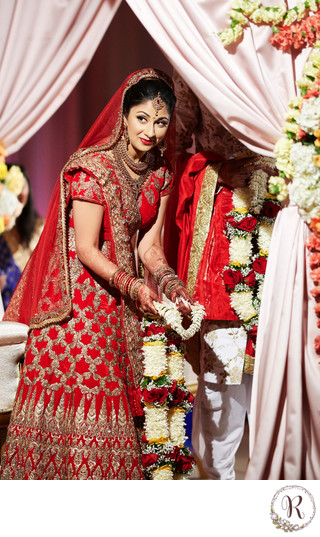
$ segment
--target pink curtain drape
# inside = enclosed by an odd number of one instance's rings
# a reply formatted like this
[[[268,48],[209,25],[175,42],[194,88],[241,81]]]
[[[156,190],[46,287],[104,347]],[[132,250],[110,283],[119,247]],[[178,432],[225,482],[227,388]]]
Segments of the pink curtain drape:
[[[0,9],[1,17],[0,64],[0,136],[9,154],[18,150],[50,117],[65,100],[84,72],[122,0],[48,0],[41,2],[37,0],[1,0]]]
[[[250,439],[250,461],[246,479],[320,479],[320,370],[313,344],[314,337],[317,332],[316,319],[310,294],[310,281],[305,244],[307,229],[294,206],[281,211],[272,240],[260,315],[253,391]],[[295,57],[278,51],[268,43],[272,28],[252,25],[246,29],[243,41],[225,51],[216,34],[227,25],[227,13],[230,3],[219,0],[178,0],[169,3],[165,0],[126,0],[176,69],[186,81],[194,92],[229,131],[248,147],[257,153],[272,156],[275,142],[280,138],[288,101],[296,95],[296,83],[310,50],[305,50]],[[263,5],[277,5],[278,1],[264,1]],[[288,8],[297,3],[289,1]]]
[[[243,41],[225,51],[216,33],[227,26],[227,12],[231,2],[218,0],[176,0],[172,2],[165,0],[126,0],[165,55],[195,93],[230,132],[251,149],[261,154],[272,156],[274,144],[280,136],[288,100],[296,94],[295,80],[300,75],[307,51],[302,52],[293,62],[290,54],[283,54],[267,43],[272,32],[271,28],[252,25],[245,32]],[[277,1],[265,1],[264,5],[278,5]]]

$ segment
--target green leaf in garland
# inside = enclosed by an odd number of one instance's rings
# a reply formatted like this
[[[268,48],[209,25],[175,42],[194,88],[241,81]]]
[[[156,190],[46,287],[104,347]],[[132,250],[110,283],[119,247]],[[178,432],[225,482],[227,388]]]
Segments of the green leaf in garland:
[[[239,22],[239,21],[235,19],[232,19],[230,27],[231,27],[232,30],[237,24],[238,26]]]
[[[145,377],[141,382],[141,384],[140,384],[142,388],[145,388],[149,383],[150,379],[149,377]]]
[[[168,380],[167,376],[163,376],[161,377],[160,377],[154,381],[157,386],[161,386],[167,383],[168,381]]]

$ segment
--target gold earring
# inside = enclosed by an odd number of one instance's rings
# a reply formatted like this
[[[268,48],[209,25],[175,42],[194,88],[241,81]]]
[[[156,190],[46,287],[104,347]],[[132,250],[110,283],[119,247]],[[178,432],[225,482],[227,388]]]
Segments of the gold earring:
[[[167,146],[166,140],[164,137],[163,139],[158,146],[159,150],[161,154],[161,157],[163,157],[165,150],[166,152]]]

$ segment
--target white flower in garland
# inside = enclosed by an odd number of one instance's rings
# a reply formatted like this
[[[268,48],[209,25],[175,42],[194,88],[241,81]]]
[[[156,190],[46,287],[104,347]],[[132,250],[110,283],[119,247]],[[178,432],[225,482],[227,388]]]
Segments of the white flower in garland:
[[[247,16],[249,15],[259,7],[260,3],[259,1],[255,0],[256,1],[240,0],[236,0],[231,3],[231,8],[234,10],[241,10],[242,13]]]
[[[266,255],[268,255],[270,247],[273,229],[273,224],[264,221],[260,223],[258,235],[257,240],[260,251],[261,251]]]
[[[303,106],[298,119],[297,122],[304,131],[312,135],[315,130],[320,128],[320,97],[311,97],[303,103]],[[315,71],[315,77],[318,71],[317,68]]]
[[[170,409],[168,417],[169,417],[169,421],[170,439],[173,444],[182,447],[184,444],[187,438],[185,434],[185,411],[180,408],[174,408]]]
[[[143,345],[144,361],[144,369],[145,375],[154,378],[160,377],[166,370],[167,362],[166,345],[161,341],[148,342],[144,341]]]
[[[155,302],[153,303],[158,312],[165,320],[168,325],[183,339],[188,339],[192,337],[200,328],[205,312],[203,305],[197,304],[191,305],[191,311],[192,323],[188,329],[184,329],[182,326],[182,316],[176,305],[169,301],[169,303],[164,303]]]
[[[162,466],[153,471],[153,480],[172,480],[173,478],[173,474],[172,467],[168,465],[163,465],[165,466]]]
[[[238,23],[245,24],[246,24],[247,20],[245,16],[239,11],[232,9],[227,13],[230,18],[231,19],[238,22]]]
[[[295,171],[295,176],[306,177],[307,181],[316,184],[320,176],[320,169],[316,167],[314,162],[314,158],[317,154],[314,145],[306,145],[298,142],[293,145],[290,153],[290,157],[294,167]]]
[[[284,173],[287,178],[292,178],[294,172],[294,168],[292,163],[290,159],[290,153],[292,148],[294,144],[293,140],[286,137],[281,137],[275,145],[275,154],[277,158],[276,164],[278,170]]]
[[[284,201],[288,196],[289,192],[288,187],[284,179],[284,178],[277,176],[273,176],[269,178],[269,193],[274,196],[276,196],[276,199],[280,202]]]
[[[247,323],[251,320],[257,316],[257,312],[253,304],[253,293],[250,291],[243,291],[241,292],[230,292],[230,298],[232,307],[237,313],[240,319]]]
[[[169,352],[167,356],[168,362],[168,373],[172,378],[173,379],[179,381],[183,381],[184,377],[184,354],[179,353],[175,352]]]
[[[247,265],[249,264],[252,256],[252,234],[248,233],[245,237],[236,236],[232,237],[230,241],[230,245],[229,249],[230,255],[230,264],[234,264]]]
[[[317,46],[317,42],[316,45],[314,49],[311,52],[309,56],[308,60],[304,69],[310,64],[315,67],[319,69],[320,69],[320,52],[318,47]],[[301,100],[303,99],[299,98],[301,102]]]
[[[168,409],[165,407],[158,408],[154,406],[151,407],[147,406],[145,408],[145,431],[148,442],[158,442],[162,443],[169,439],[169,435],[168,412]]]
[[[285,3],[278,5],[276,10],[267,10],[263,7],[258,8],[251,14],[250,19],[253,23],[258,24],[263,23],[268,24],[272,23],[273,24],[277,24],[281,22],[287,10],[287,7]]]

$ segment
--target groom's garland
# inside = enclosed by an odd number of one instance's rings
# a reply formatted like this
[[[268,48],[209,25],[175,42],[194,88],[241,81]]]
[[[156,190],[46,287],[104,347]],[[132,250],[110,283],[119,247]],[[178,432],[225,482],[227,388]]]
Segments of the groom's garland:
[[[259,313],[265,273],[274,222],[277,214],[281,208],[281,202],[287,195],[285,187],[277,188],[274,194],[270,194],[270,181],[272,186],[274,178],[270,178],[263,170],[257,170],[251,174],[249,188],[238,188],[233,191],[233,209],[225,217],[226,224],[225,233],[230,242],[229,251],[229,264],[223,270],[223,282],[227,291],[230,295],[231,305],[238,317],[243,323],[248,333],[248,343],[246,354],[253,359]],[[256,164],[271,166],[273,159],[262,157]],[[252,361],[246,368],[247,372],[252,372]]]
[[[167,480],[184,478],[192,472],[195,462],[189,450],[185,445],[187,438],[185,432],[185,414],[191,410],[193,403],[193,396],[186,387],[184,381],[184,358],[185,352],[182,340],[190,337],[199,329],[204,313],[203,307],[199,305],[192,306],[192,322],[187,332],[181,325],[182,317],[174,304],[162,304],[154,302],[159,312],[159,317],[144,317],[141,324],[143,338],[144,376],[140,387],[142,401],[144,405],[145,419],[142,461],[147,477],[156,480]]]

